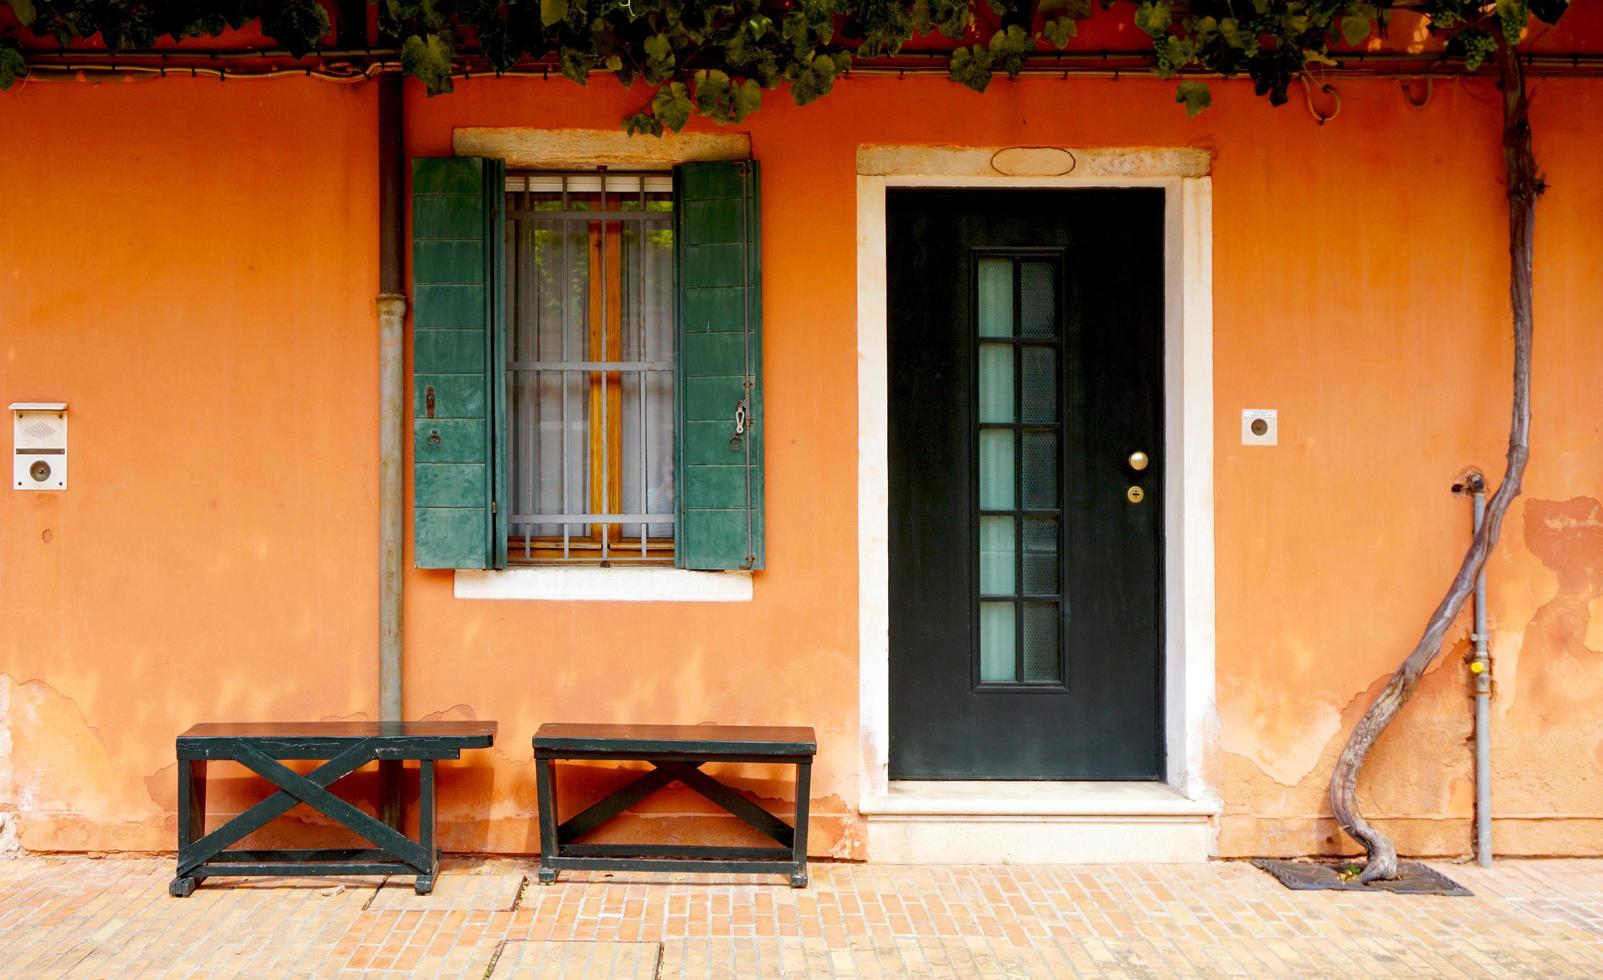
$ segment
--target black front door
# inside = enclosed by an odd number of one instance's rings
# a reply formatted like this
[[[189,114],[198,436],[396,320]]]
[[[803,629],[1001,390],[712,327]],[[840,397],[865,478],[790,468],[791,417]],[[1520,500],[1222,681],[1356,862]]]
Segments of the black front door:
[[[906,189],[888,194],[890,589],[890,775],[902,779],[1155,779],[1161,777],[1160,698],[1162,482],[1163,191],[1155,189],[940,191]]]

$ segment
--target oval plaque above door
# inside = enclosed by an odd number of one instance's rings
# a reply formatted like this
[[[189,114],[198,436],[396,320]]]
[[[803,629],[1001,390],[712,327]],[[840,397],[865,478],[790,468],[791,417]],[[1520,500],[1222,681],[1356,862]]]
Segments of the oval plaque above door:
[[[1076,159],[1070,151],[1061,148],[1040,146],[1033,147],[1022,146],[1003,148],[994,154],[991,161],[992,168],[999,173],[1008,176],[1061,176],[1069,173],[1076,167]]]

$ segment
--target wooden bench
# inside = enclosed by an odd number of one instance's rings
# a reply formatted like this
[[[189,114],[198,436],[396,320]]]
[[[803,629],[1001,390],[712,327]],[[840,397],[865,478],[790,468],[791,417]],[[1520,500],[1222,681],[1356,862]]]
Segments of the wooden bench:
[[[533,738],[539,804],[541,855],[538,881],[551,885],[560,871],[589,869],[787,874],[793,887],[805,887],[808,807],[811,765],[817,749],[812,727],[609,725],[544,724]],[[577,842],[647,796],[677,780],[776,841],[778,847],[744,847],[674,844],[586,844]],[[613,760],[649,762],[653,769],[559,825],[554,771],[557,760]],[[787,824],[699,769],[712,762],[778,763],[795,765],[795,824]]]
[[[187,897],[204,878],[215,876],[414,875],[417,894],[429,894],[439,867],[435,839],[435,761],[460,758],[461,749],[490,747],[496,732],[496,722],[426,722],[351,722],[198,724],[177,738],[179,813],[177,875],[168,888],[174,897]],[[329,791],[332,784],[370,762],[379,761],[383,776],[397,785],[403,761],[418,760],[419,833],[414,841],[398,828],[375,819]],[[227,848],[303,802],[374,844],[373,848],[290,850],[231,850]],[[210,833],[205,833],[206,771],[209,761],[231,761],[243,765],[278,787],[278,791]],[[328,760],[304,776],[281,764],[279,760]]]

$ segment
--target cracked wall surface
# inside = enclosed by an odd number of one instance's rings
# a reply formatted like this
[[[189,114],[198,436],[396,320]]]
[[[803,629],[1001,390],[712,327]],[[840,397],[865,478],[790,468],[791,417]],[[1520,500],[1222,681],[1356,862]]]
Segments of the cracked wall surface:
[[[1425,110],[1408,108],[1392,82],[1342,81],[1343,116],[1322,128],[1297,109],[1273,110],[1240,85],[1218,85],[1213,110],[1188,122],[1166,84],[1142,79],[998,82],[983,100],[941,79],[862,79],[804,110],[775,100],[748,123],[763,170],[769,563],[747,604],[631,604],[456,600],[450,573],[406,570],[406,714],[497,720],[498,745],[441,767],[441,844],[451,850],[531,852],[537,838],[530,734],[546,720],[813,724],[821,740],[812,801],[814,853],[861,860],[857,678],[855,155],[859,143],[952,143],[1015,145],[1203,146],[1213,149],[1218,738],[1208,779],[1223,800],[1222,855],[1350,851],[1330,820],[1324,785],[1345,735],[1418,634],[1468,540],[1469,509],[1447,486],[1469,464],[1499,473],[1506,426],[1509,360],[1498,107],[1490,82],[1439,82]],[[16,162],[0,268],[0,402],[58,397],[71,403],[72,487],[65,493],[0,493],[0,813],[25,849],[169,850],[175,841],[173,736],[198,720],[373,718],[377,707],[377,424],[375,91],[298,79],[248,86],[174,79],[137,85],[31,85],[0,97],[0,141],[36,148]],[[1496,843],[1504,854],[1603,854],[1603,337],[1596,285],[1603,277],[1603,182],[1595,172],[1603,81],[1545,81],[1535,108],[1536,147],[1551,187],[1538,212],[1535,433],[1530,473],[1489,570],[1496,685]],[[1466,630],[1460,627],[1375,755],[1360,787],[1363,805],[1414,854],[1467,853],[1473,802]],[[453,126],[612,127],[637,99],[616,87],[473,78],[438,100],[408,89],[408,155],[448,154]],[[740,839],[741,829],[688,794],[666,793],[642,805],[612,833]],[[721,774],[781,813],[791,805],[787,773],[757,766]],[[564,767],[560,792],[587,801],[630,777],[613,764]],[[1280,409],[1279,447],[1239,446],[1242,407]],[[239,771],[222,771],[211,787],[215,812],[238,811],[263,792]],[[264,841],[323,840],[330,828],[310,817],[265,831]],[[351,795],[369,799],[373,776],[362,773]]]

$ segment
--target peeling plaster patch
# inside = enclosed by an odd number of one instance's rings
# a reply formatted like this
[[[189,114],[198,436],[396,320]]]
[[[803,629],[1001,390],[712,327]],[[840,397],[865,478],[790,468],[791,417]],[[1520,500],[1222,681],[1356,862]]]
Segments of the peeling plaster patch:
[[[1341,731],[1341,713],[1334,705],[1312,698],[1304,698],[1293,701],[1280,697],[1266,685],[1221,682],[1221,704],[1228,704],[1233,718],[1222,725],[1218,744],[1222,750],[1249,760],[1262,772],[1283,786],[1293,789],[1313,771],[1330,740]]]
[[[1494,687],[1492,705],[1498,721],[1504,721],[1515,705],[1519,694],[1518,679],[1524,640],[1524,630],[1500,629],[1489,626],[1491,634],[1490,654],[1493,666]]]
[[[163,812],[152,802],[142,801],[130,785],[129,776],[110,751],[98,729],[92,727],[76,702],[39,679],[19,683],[9,675],[0,674],[0,749],[0,798],[17,810],[10,819],[17,824],[19,836],[29,824],[29,818],[42,814],[71,814],[87,824],[111,824],[135,822]],[[28,746],[26,754],[13,751],[19,744]]]
[[[23,851],[18,832],[15,812],[0,812],[0,857],[18,857]]]
[[[1584,646],[1593,650],[1603,650],[1603,594],[1591,600],[1587,605],[1589,620],[1583,642]]]
[[[1526,679],[1523,685],[1543,709],[1540,721],[1544,726],[1596,723],[1591,716],[1599,697],[1603,697],[1603,651],[1592,645],[1596,641],[1599,603],[1603,598],[1603,505],[1591,497],[1577,497],[1562,501],[1529,499],[1524,507],[1526,545],[1537,558],[1558,576],[1556,595],[1538,609],[1523,631],[1528,644],[1522,649]],[[1586,716],[1573,715],[1577,709]]]
[[[828,856],[834,859],[858,861],[866,860],[868,851],[867,824],[860,814],[851,809],[839,795],[831,795],[813,801],[811,809],[816,813],[828,813],[839,812],[843,814],[840,825],[840,835],[829,849]]]

